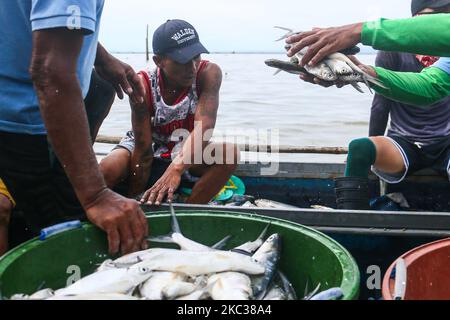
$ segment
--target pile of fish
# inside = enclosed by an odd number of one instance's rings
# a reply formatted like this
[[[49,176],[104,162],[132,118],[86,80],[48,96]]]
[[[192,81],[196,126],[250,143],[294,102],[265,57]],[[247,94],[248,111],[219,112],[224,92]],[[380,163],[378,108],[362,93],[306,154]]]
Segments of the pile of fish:
[[[41,290],[29,296],[21,294],[15,295],[10,299],[86,300],[127,300],[140,299],[157,300],[168,299],[191,300],[211,299],[218,300],[296,300],[296,292],[286,276],[276,268],[280,259],[281,241],[280,235],[275,233],[265,239],[269,224],[256,240],[247,242],[228,251],[221,250],[230,238],[229,236],[210,247],[188,239],[181,232],[173,207],[170,205],[172,232],[168,235],[148,238],[153,242],[177,244],[181,249],[153,248],[125,255],[115,260],[108,259],[101,264],[95,272],[79,280],[67,287],[54,291],[50,289]],[[308,299],[316,299],[318,287],[306,297]],[[342,297],[342,292],[338,287],[338,295],[333,297]]]
[[[228,200],[226,202],[216,201],[209,203],[211,205],[215,205],[232,206],[252,208],[252,207],[267,208],[290,209],[299,209],[299,207],[267,199],[261,199],[263,198],[258,199],[251,195],[241,195],[235,194]]]
[[[356,65],[353,61],[349,59],[347,55],[354,55],[361,50],[357,47],[349,48],[345,50],[331,54],[314,66],[305,65],[303,68],[299,64],[308,48],[306,47],[297,53],[287,61],[283,61],[275,59],[270,59],[265,61],[265,65],[278,69],[277,73],[283,71],[297,75],[303,73],[312,75],[319,79],[331,82],[339,82],[343,84],[350,84],[358,91],[363,93],[363,91],[357,82],[365,83],[370,90],[369,82],[385,89],[387,88],[377,79],[369,75]],[[302,32],[295,32],[291,29],[282,27],[275,27],[288,31],[284,36],[277,40],[277,41],[285,39],[293,35],[301,33]],[[293,45],[286,45],[285,48],[287,52]]]

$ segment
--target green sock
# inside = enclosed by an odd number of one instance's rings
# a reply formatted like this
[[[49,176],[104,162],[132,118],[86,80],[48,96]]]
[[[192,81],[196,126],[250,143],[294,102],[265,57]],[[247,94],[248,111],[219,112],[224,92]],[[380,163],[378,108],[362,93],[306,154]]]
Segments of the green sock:
[[[355,177],[368,178],[369,171],[371,166],[375,163],[376,157],[376,148],[374,143],[368,138],[363,138],[359,139],[356,139],[350,142],[345,171],[345,177]]]

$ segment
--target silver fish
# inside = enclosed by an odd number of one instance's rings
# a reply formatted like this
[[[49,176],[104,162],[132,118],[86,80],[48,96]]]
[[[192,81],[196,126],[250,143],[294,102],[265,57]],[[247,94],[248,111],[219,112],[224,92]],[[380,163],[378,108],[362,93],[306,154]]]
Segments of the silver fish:
[[[150,277],[152,273],[152,270],[144,266],[136,265],[126,269],[122,269],[118,268],[105,270],[91,274],[79,280],[68,287],[55,291],[55,296],[79,295],[83,294],[102,293],[116,293],[127,294],[134,290],[139,285]]]
[[[286,204],[279,202],[274,201],[265,199],[259,199],[255,200],[256,207],[269,208],[290,209],[294,209],[294,208],[298,209],[298,207]]]
[[[198,251],[213,251],[221,248],[225,246],[230,237],[231,236],[227,236],[211,247],[204,245],[189,239],[184,236],[181,231],[172,203],[169,203],[170,210],[171,214],[171,226],[172,230],[170,234],[161,236],[152,237],[148,237],[147,240],[152,242],[167,243],[174,243],[178,245],[181,250]]]
[[[235,272],[225,272],[212,275],[208,280],[209,292],[211,297],[215,300],[249,300],[252,295],[251,280],[247,275],[241,273]]]
[[[253,255],[258,248],[264,243],[264,239],[268,229],[270,225],[270,222],[263,230],[256,240],[253,241],[249,241],[230,250],[230,251],[240,253],[247,255]]]
[[[311,297],[310,300],[328,300],[337,299],[341,298],[344,294],[341,288],[337,287],[339,288],[331,288],[322,292],[319,293]]]
[[[265,295],[270,284],[276,272],[277,264],[280,258],[281,244],[281,238],[279,234],[272,234],[261,246],[255,253],[253,256],[253,259],[263,265],[264,265],[265,269],[264,275],[259,277],[255,277],[253,283],[253,292],[254,296],[257,300],[261,300]]]
[[[276,285],[273,285],[268,291],[266,295],[264,296],[263,300],[288,300],[287,298],[287,294],[285,293],[283,289]]]
[[[151,277],[142,284],[139,289],[141,296],[149,300],[173,299],[179,296],[183,296],[191,293],[196,290],[196,286],[192,283],[187,282],[187,276],[179,273],[161,271],[159,272],[154,272]]]
[[[248,274],[263,274],[266,268],[252,258],[236,253],[228,251],[209,251],[205,252],[189,251],[170,249],[148,249],[153,251],[147,251],[146,254],[141,256],[141,261],[134,266],[149,268],[154,271],[166,271],[183,273],[190,276],[194,276],[229,271],[233,271],[242,272]]]

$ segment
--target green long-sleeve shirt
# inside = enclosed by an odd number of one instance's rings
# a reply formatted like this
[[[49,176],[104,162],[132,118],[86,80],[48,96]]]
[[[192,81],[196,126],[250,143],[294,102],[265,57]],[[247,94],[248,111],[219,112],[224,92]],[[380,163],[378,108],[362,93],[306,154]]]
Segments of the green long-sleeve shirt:
[[[450,57],[450,14],[434,14],[407,19],[393,20],[380,19],[374,22],[366,22],[363,26],[361,37],[362,43],[381,50],[390,51],[397,51],[440,56],[445,57]],[[390,90],[374,87],[375,91],[393,100],[420,106],[430,105],[450,95],[450,74],[438,68],[425,68],[421,73],[408,73],[396,72],[380,68],[375,68],[379,78]]]
[[[377,21],[368,22],[364,23],[361,35],[361,40],[362,44],[371,46],[376,49],[387,51],[395,51],[444,57],[450,57],[450,14],[430,14],[407,19],[401,19],[393,20],[381,19]]]

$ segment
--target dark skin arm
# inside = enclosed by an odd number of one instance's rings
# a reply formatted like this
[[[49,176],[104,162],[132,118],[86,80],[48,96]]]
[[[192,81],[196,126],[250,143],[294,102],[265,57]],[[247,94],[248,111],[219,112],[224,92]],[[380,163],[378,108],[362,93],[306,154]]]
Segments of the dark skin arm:
[[[352,47],[361,42],[361,35],[363,23],[357,23],[340,27],[328,28],[315,28],[314,30],[289,37],[286,42],[290,44],[294,44],[292,48],[288,51],[289,58],[307,46],[309,48],[303,57],[299,65],[303,66],[307,64],[314,65],[321,61],[328,55],[341,50]]]
[[[115,193],[106,187],[103,177],[99,170],[98,164],[91,144],[86,113],[81,90],[77,76],[77,67],[78,59],[83,42],[83,33],[79,31],[73,31],[63,28],[33,31],[33,48],[30,72],[39,100],[41,114],[47,130],[49,139],[56,154],[64,169],[89,220],[107,233],[110,253],[115,254],[120,250],[125,253],[140,249],[144,239],[148,233],[146,219],[137,202],[123,197]]]
[[[151,205],[154,204],[159,205],[167,195],[167,202],[173,201],[173,195],[180,183],[182,174],[187,170],[194,165],[195,153],[199,159],[199,153],[202,154],[204,149],[208,142],[203,138],[211,134],[215,126],[219,104],[219,93],[222,81],[222,73],[220,67],[210,62],[200,75],[199,84],[202,91],[195,115],[195,120],[196,124],[193,130],[186,140],[179,155],[173,161],[161,178],[157,181],[153,187],[146,191],[140,203],[146,202]],[[201,145],[197,143],[198,141],[202,141]]]
[[[131,103],[132,117],[132,125],[135,141],[135,147],[131,156],[130,173],[129,175],[130,179],[129,195],[133,197],[142,192],[145,188],[148,180],[153,159],[152,140],[151,115],[148,107],[150,103],[148,100],[148,90],[147,86],[144,86],[144,103]],[[145,81],[142,75],[138,75],[143,85]]]
[[[117,95],[120,99],[124,98],[124,92],[129,96],[132,103],[142,103],[145,95],[144,91],[145,89],[143,84],[131,66],[119,60],[107,52],[105,48],[98,42],[95,64],[95,68],[97,72],[103,79],[107,81],[115,88]]]

